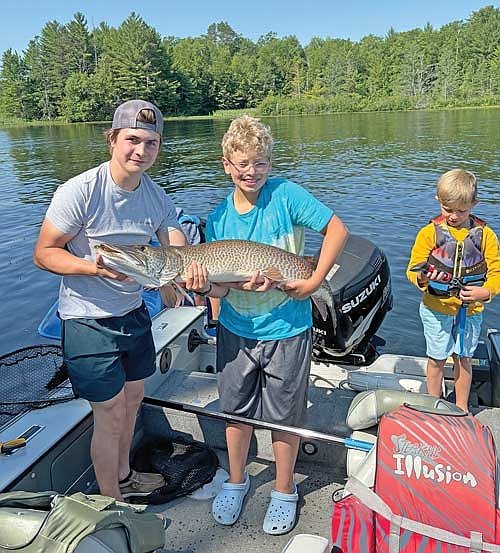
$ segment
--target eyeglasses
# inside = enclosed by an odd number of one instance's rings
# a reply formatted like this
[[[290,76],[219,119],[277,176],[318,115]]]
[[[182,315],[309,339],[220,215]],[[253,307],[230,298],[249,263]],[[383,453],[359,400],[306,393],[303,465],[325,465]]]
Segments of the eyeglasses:
[[[235,163],[230,160],[230,159],[226,158],[224,159],[235,169],[240,173],[245,173],[249,171],[252,166],[256,173],[263,173],[267,171],[270,166],[270,161],[268,160],[264,161],[264,160],[251,163],[247,162]]]

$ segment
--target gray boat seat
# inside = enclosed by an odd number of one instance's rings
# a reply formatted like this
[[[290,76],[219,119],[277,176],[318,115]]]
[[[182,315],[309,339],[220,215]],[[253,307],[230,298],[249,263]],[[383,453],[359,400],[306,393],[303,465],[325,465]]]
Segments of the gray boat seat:
[[[329,549],[329,540],[321,536],[310,534],[298,534],[293,536],[282,551],[282,553],[327,553]]]
[[[75,550],[75,553],[129,553],[130,550],[126,532],[124,528],[116,528],[112,529],[103,529],[99,530],[93,534],[86,536],[78,545]]]
[[[25,550],[23,546],[27,546],[40,530],[48,512],[32,509],[23,509],[12,507],[3,507],[0,514],[0,551],[5,547],[16,550],[20,553]],[[116,528],[112,529],[106,528],[97,531],[83,538],[74,550],[74,553],[129,553],[130,549],[125,528]]]

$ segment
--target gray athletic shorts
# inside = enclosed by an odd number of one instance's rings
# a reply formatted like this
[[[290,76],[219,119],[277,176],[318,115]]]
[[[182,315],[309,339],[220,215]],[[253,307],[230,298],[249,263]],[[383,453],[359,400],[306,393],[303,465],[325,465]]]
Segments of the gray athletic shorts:
[[[308,381],[311,363],[312,338],[310,328],[296,336],[281,340],[263,341],[244,338],[234,334],[219,324],[217,335],[217,364],[219,396],[222,412],[291,426],[300,426],[304,419],[307,405]]]

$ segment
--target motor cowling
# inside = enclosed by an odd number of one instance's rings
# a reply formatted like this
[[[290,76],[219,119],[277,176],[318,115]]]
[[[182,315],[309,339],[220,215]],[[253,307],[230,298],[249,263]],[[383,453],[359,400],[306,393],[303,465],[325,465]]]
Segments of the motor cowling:
[[[317,361],[356,364],[363,364],[371,362],[375,353],[373,343],[375,335],[385,316],[392,308],[392,292],[389,263],[383,251],[368,239],[350,234],[342,252],[337,259],[336,264],[328,278],[335,300],[335,313],[328,312],[327,320],[323,320],[317,309],[313,305],[313,358]]]

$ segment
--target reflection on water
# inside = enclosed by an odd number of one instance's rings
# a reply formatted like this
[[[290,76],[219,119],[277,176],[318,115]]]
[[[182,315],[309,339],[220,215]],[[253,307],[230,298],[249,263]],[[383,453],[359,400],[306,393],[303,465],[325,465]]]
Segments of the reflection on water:
[[[446,170],[460,166],[475,172],[479,178],[481,202],[474,211],[500,234],[498,130],[500,123],[500,109],[433,112],[348,114],[299,117],[265,118],[276,139],[272,174],[288,177],[303,185],[336,211],[354,233],[367,237],[383,248],[391,264],[395,307],[385,320],[380,333],[387,342],[384,352],[424,355],[424,343],[418,317],[419,292],[406,281],[405,268],[415,234],[439,209],[434,197],[437,178]],[[35,331],[43,315],[57,296],[58,277],[36,269],[31,260],[33,245],[47,206],[56,186],[67,179],[104,161],[108,155],[103,124],[35,127],[20,129],[0,129],[0,154],[3,162],[2,181],[3,198],[0,207],[0,283],[3,294],[0,354],[26,345],[43,342]],[[167,121],[161,155],[150,173],[186,212],[204,216],[233,188],[220,165],[220,141],[229,121]],[[495,302],[486,309],[484,328],[500,328],[500,310]],[[315,252],[320,237],[310,233],[308,237],[309,252]]]

